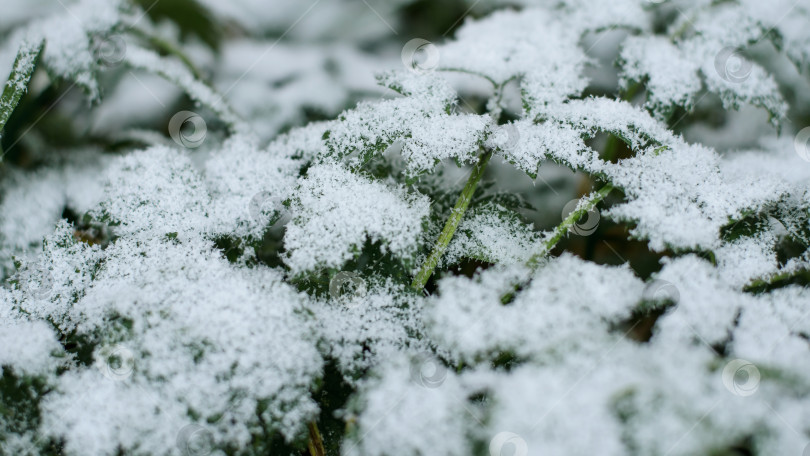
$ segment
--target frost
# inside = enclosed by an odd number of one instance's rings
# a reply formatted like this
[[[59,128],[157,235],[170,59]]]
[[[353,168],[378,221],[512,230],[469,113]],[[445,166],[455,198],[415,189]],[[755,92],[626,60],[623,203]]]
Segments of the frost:
[[[354,174],[339,165],[321,165],[309,169],[307,176],[296,190],[290,208],[292,219],[287,227],[285,246],[289,254],[286,262],[294,272],[310,270],[320,266],[338,268],[362,248],[365,241],[381,242],[384,250],[405,259],[411,256],[421,239],[422,221],[428,214],[429,204],[426,197],[407,193],[402,189],[375,182]]]
[[[265,151],[257,151],[255,146],[249,139],[234,137],[220,149],[216,151],[207,159],[205,176],[206,186],[211,195],[211,201],[206,213],[212,220],[212,229],[215,233],[240,237],[259,236],[264,230],[270,220],[267,213],[278,213],[282,210],[281,203],[295,184],[300,162],[290,157]]]
[[[555,107],[547,116],[550,120],[569,125],[584,135],[593,136],[599,131],[612,133],[625,141],[633,148],[638,148],[656,142],[665,144],[674,140],[674,136],[660,123],[643,111],[626,102],[613,100],[599,97],[580,100],[573,100]]]
[[[74,158],[55,164],[51,167],[31,173],[26,173],[15,170],[7,173],[1,186],[3,197],[0,207],[3,217],[0,221],[0,241],[9,254],[18,254],[40,245],[43,238],[50,234],[66,208],[78,214],[82,214],[95,206],[100,201],[103,185],[100,176],[103,161],[96,151],[73,151],[69,152]]]
[[[368,455],[379,456],[390,454],[392,449],[402,454],[420,454],[453,455],[470,454],[471,448],[464,434],[468,413],[464,406],[465,389],[452,373],[446,372],[443,367],[431,364],[419,359],[409,360],[398,357],[390,362],[377,381],[368,382],[363,400],[364,413],[357,419],[360,430],[368,429],[374,431],[362,433],[358,440],[347,443],[343,451],[349,455]],[[436,384],[426,383],[423,375],[436,380]],[[423,374],[422,369],[432,368],[439,369]]]
[[[83,0],[60,9],[51,17],[33,21],[29,24],[26,31],[29,38],[34,38],[45,42],[46,48],[43,59],[49,70],[61,77],[74,80],[81,86],[86,89],[93,99],[99,96],[99,89],[95,74],[98,68],[98,58],[96,45],[93,39],[102,39],[121,23],[125,3],[120,0],[111,1],[103,0]]]
[[[205,209],[211,202],[203,181],[186,154],[178,150],[160,146],[124,156],[108,168],[105,178],[105,198],[93,213],[96,217],[115,226],[115,231],[120,235],[130,235],[138,233],[163,236],[173,232],[183,234],[200,231],[206,226]]]
[[[752,361],[774,366],[787,372],[794,377],[805,377],[804,367],[808,360],[806,335],[810,329],[806,320],[806,304],[810,298],[806,288],[798,287],[787,287],[762,297],[757,304],[747,307],[741,315],[737,326],[734,331],[734,339],[733,350],[735,355],[748,357]]]
[[[582,139],[581,132],[568,125],[548,122],[536,124],[526,120],[520,120],[503,128],[493,140],[502,152],[503,156],[517,167],[530,175],[535,175],[540,163],[547,158],[564,163],[573,168],[593,169],[597,166],[592,162],[598,159],[598,155],[587,147]]]
[[[802,2],[680,0],[593,2],[585,0],[465,1],[453,6],[410,0],[356,2],[279,0],[271,8],[257,0],[175,2],[171,5],[80,0],[54,4],[8,0],[0,20],[0,65],[10,77],[0,103],[3,163],[0,178],[0,454],[316,454],[322,442],[327,452],[358,456],[506,454],[579,455],[802,454],[809,430],[810,175],[806,101],[810,9]],[[193,110],[206,125],[200,148],[176,144],[175,115]],[[110,66],[102,44],[120,45]],[[111,94],[95,107],[72,87],[82,87],[92,101]]]
[[[503,306],[501,299],[523,273],[519,267],[482,273],[471,283],[469,279],[459,277],[442,280],[439,287],[440,297],[430,304],[429,316],[433,337],[449,348],[452,353],[464,360],[474,359],[493,350],[512,352],[520,358],[531,357],[543,358],[554,355],[556,346],[578,346],[580,338],[592,338],[607,329],[611,321],[616,322],[629,315],[631,309],[637,302],[644,285],[626,269],[604,269],[567,255],[551,262],[533,275],[531,285],[518,292],[510,304]],[[545,284],[555,284],[549,289]]]
[[[413,175],[432,170],[440,160],[452,158],[460,162],[469,162],[473,161],[489,127],[489,121],[485,117],[469,114],[448,114],[449,108],[455,100],[455,93],[445,82],[430,75],[420,76],[418,81],[414,81],[414,75],[386,76],[382,82],[390,86],[396,86],[406,97],[371,104],[364,103],[340,116],[339,121],[328,132],[327,145],[340,158],[359,151],[362,161],[374,153],[381,152],[398,140],[403,143],[402,154],[408,164],[408,172]]]
[[[470,212],[460,226],[445,255],[445,261],[450,264],[457,262],[463,257],[472,258],[491,263],[515,264],[527,261],[533,252],[538,251],[539,237],[531,227],[523,223],[517,214],[495,203],[491,203],[480,207]]]
[[[347,382],[357,383],[364,373],[371,369],[384,364],[389,358],[399,356],[400,352],[419,353],[429,352],[430,347],[425,339],[417,339],[413,335],[424,334],[424,326],[422,319],[423,300],[406,292],[403,288],[392,283],[372,283],[365,285],[371,288],[362,294],[331,295],[328,301],[319,301],[311,305],[310,310],[317,316],[319,332],[326,342],[326,356],[336,359]]]
[[[56,359],[50,356],[54,353],[58,353],[61,349],[51,328],[45,323],[40,321],[28,322],[21,318],[15,317],[10,309],[5,308],[8,304],[7,297],[0,295],[4,308],[0,310],[3,321],[0,327],[0,366],[9,367],[15,372],[30,375],[44,374],[53,371],[57,365]]]
[[[173,447],[180,428],[196,421],[193,414],[202,414],[202,425],[220,442],[225,438],[243,445],[250,439],[250,432],[260,415],[277,425],[273,427],[289,439],[300,430],[302,424],[317,409],[306,397],[307,389],[320,370],[320,358],[313,343],[298,335],[311,332],[297,314],[303,299],[281,282],[278,274],[270,270],[239,270],[228,264],[206,243],[187,241],[183,243],[161,240],[139,241],[134,238],[120,238],[101,253],[103,260],[82,292],[64,311],[79,333],[100,338],[94,349],[95,365],[59,378],[56,394],[50,395],[44,407],[49,414],[45,424],[51,435],[67,437],[69,454],[79,454],[92,447],[99,453],[111,453],[119,446],[161,454]],[[50,317],[57,320],[64,316],[52,313]],[[122,358],[117,365],[109,356]],[[134,420],[134,416],[152,418]],[[60,276],[54,271],[57,284]]]
[[[2,96],[0,98],[0,132],[1,132],[23,94],[27,89],[27,85],[34,71],[37,60],[42,50],[42,42],[41,43],[23,42],[15,59],[8,79],[3,86]]]
[[[781,198],[780,185],[772,180],[754,178],[749,175],[727,175],[720,170],[720,159],[714,152],[698,145],[686,145],[681,143],[670,149],[657,149],[623,161],[618,166],[605,168],[605,173],[614,183],[622,188],[632,200],[609,211],[608,215],[621,219],[630,219],[638,222],[633,234],[650,239],[650,248],[661,251],[667,245],[683,249],[694,248],[704,248],[711,249],[719,246],[720,228],[743,217],[744,212],[760,210]]]
[[[577,45],[579,30],[552,18],[552,14],[540,9],[530,9],[523,12],[499,11],[482,20],[468,22],[457,33],[456,40],[441,47],[439,68],[467,72],[487,77],[495,86],[500,86],[513,79],[520,79],[525,100],[530,112],[543,111],[543,105],[563,101],[568,97],[578,95],[585,88],[587,81],[582,75],[583,68],[588,60],[584,53]],[[545,24],[541,28],[536,24]]]
[[[664,111],[676,106],[684,106],[688,108],[693,105],[695,95],[700,91],[702,84],[697,74],[698,66],[686,57],[683,52],[667,40],[659,37],[631,37],[624,41],[621,57],[623,61],[622,67],[622,83],[625,90],[629,87],[630,81],[642,81],[647,77],[646,88],[649,92],[648,105],[652,111],[660,114]]]

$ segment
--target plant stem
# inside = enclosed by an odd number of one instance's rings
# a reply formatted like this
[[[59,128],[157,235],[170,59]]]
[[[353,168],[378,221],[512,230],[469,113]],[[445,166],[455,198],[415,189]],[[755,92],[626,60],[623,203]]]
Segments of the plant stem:
[[[168,55],[174,55],[187,67],[197,80],[204,81],[205,79],[202,73],[185,53],[183,53],[180,49],[170,42],[157,36],[152,35],[141,29],[137,28],[133,28],[132,31],[135,35],[149,42],[149,44],[158,51]]]
[[[608,195],[614,188],[613,184],[608,183],[601,188],[595,193],[590,196],[585,204],[581,204],[578,208],[570,213],[552,232],[551,236],[544,242],[542,250],[536,253],[527,261],[527,265],[533,270],[539,266],[542,260],[547,254],[562,238],[577,221],[586,213],[592,209]]]
[[[311,456],[326,456],[325,448],[323,442],[322,438],[315,421],[311,421],[308,425],[309,432],[308,449]]]
[[[492,151],[488,149],[480,158],[478,162],[474,167],[443,229],[433,249],[415,277],[412,283],[412,288],[418,291],[422,290],[430,278],[446,250],[470,203],[473,195],[488,163],[492,155]]]

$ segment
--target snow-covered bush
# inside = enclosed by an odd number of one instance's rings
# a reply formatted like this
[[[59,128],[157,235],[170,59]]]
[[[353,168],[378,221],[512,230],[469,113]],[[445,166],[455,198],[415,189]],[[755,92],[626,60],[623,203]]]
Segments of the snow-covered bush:
[[[0,8],[0,70],[8,76],[0,104],[0,455],[87,455],[330,454],[359,455],[798,455],[810,453],[810,24],[808,1],[700,0],[339,1],[177,0],[8,0]]]

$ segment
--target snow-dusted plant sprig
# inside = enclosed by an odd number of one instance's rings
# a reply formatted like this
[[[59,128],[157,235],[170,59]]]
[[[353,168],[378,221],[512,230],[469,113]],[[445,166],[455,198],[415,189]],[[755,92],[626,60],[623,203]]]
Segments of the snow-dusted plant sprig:
[[[10,150],[0,180],[0,379],[0,454],[296,454],[394,455],[543,454],[799,454],[808,446],[810,211],[809,133],[798,133],[808,88],[807,69],[810,7],[790,2],[610,1],[512,2],[513,9],[489,5],[462,23],[446,40],[403,39],[396,21],[364,38],[346,37],[323,24],[358,18],[357,10],[336,1],[325,11],[284,0],[272,11],[249,0],[182,2],[181,13],[227,30],[218,45],[203,45],[178,17],[166,19],[140,2],[80,0],[4,27],[10,43],[0,49],[10,75],[0,99],[0,126]],[[46,113],[78,131],[67,140],[31,116],[60,80],[80,86],[99,106],[85,110],[56,100]],[[364,1],[375,13],[424,8],[423,2],[397,1],[395,5]],[[304,32],[295,28],[310,12],[321,28]],[[356,81],[378,69],[379,90]],[[178,136],[186,123],[195,127],[194,139]],[[110,125],[120,125],[130,135],[110,136]],[[219,119],[206,125],[196,108]],[[151,95],[158,107],[139,103]]]

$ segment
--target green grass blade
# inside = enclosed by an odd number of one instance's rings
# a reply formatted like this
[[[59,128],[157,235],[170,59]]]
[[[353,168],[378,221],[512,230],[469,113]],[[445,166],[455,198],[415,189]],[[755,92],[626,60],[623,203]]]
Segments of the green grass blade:
[[[38,58],[44,46],[44,42],[34,43],[24,42],[18,52],[11,72],[0,97],[0,134],[11,116],[25,91],[27,90],[28,84],[34,72]]]

